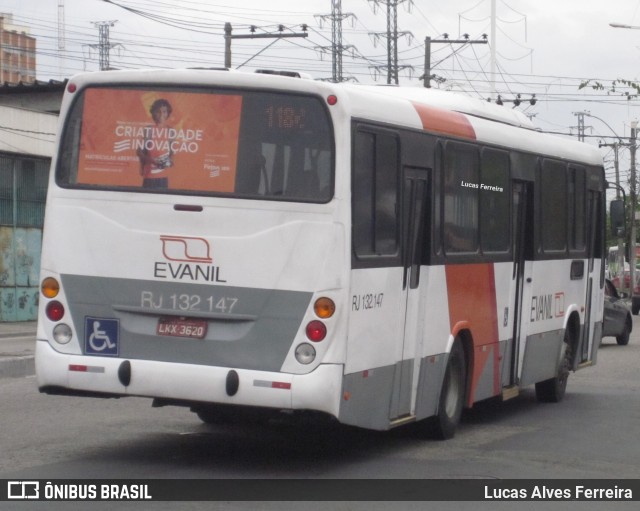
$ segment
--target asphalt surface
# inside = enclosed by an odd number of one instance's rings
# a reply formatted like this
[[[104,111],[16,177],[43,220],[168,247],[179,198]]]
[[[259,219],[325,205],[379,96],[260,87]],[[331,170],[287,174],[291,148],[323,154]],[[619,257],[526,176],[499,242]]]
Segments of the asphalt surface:
[[[35,374],[34,359],[36,332],[36,321],[29,321],[27,322],[20,322],[0,323],[0,378],[13,377],[23,377]]]

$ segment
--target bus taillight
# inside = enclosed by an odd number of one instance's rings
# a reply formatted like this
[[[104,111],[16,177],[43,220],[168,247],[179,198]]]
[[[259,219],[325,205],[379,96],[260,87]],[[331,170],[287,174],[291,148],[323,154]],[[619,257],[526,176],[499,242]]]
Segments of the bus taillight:
[[[307,325],[306,330],[306,334],[308,339],[314,342],[319,342],[323,340],[326,336],[327,332],[326,326],[322,322],[317,320],[313,320]]]
[[[334,302],[330,298],[322,297],[315,301],[314,306],[314,311],[317,316],[322,319],[326,319],[332,317],[335,312],[336,307]]]
[[[65,313],[64,305],[58,301],[51,301],[46,307],[46,314],[48,318],[52,321],[60,321],[63,317]]]
[[[41,291],[44,296],[49,299],[54,298],[58,295],[60,288],[58,281],[54,278],[50,277],[46,277],[42,282],[41,287]]]

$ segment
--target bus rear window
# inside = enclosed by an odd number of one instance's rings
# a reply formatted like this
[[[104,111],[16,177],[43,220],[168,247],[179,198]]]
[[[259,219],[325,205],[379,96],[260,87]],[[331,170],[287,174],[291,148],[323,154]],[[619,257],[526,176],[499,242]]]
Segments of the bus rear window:
[[[66,121],[56,176],[59,186],[160,193],[210,195],[312,202],[328,202],[333,194],[333,148],[331,124],[324,103],[317,97],[277,93],[221,90],[216,91],[132,88],[88,88],[75,102]]]

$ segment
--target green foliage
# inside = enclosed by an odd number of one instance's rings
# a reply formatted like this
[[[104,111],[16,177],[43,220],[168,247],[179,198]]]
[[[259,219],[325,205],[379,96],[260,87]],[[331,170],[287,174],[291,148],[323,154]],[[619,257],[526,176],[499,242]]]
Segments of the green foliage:
[[[589,79],[581,82],[578,88],[580,90],[589,87],[596,91],[604,91],[609,95],[616,94],[624,97],[628,100],[637,99],[640,95],[640,84],[630,80],[620,79],[614,80],[609,87],[596,80]]]

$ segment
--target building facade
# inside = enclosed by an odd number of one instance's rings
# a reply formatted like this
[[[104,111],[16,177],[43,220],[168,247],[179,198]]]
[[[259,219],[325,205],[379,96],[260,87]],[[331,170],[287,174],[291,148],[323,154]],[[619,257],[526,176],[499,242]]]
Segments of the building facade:
[[[0,83],[32,83],[36,81],[36,39],[30,36],[27,28],[14,25],[12,15],[4,13],[0,13]]]
[[[0,322],[26,321],[35,320],[37,315],[39,292],[40,255],[45,204],[50,164],[54,149],[60,102],[65,83],[61,82],[35,82],[31,84],[0,85]],[[33,108],[25,108],[26,104]]]

